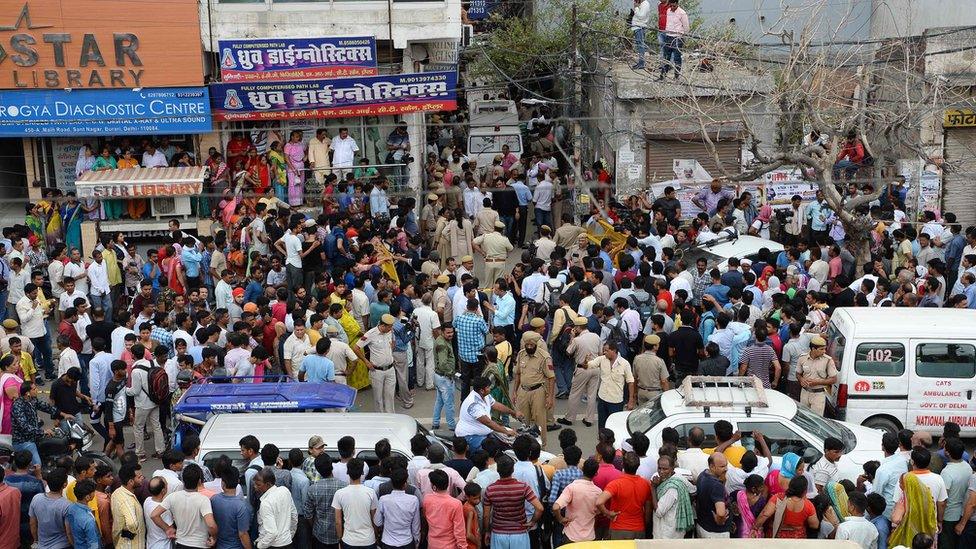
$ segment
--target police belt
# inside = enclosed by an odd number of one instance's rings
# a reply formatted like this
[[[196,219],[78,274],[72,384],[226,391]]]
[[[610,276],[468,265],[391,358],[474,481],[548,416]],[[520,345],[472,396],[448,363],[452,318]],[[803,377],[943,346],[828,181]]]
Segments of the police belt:
[[[393,367],[393,363],[383,366],[375,366],[374,364],[374,370],[381,371],[385,371]]]
[[[506,262],[508,258],[486,258],[485,261],[488,262]]]
[[[637,387],[642,390],[649,391],[653,391],[662,392],[662,388],[658,387],[650,387],[637,384]]]
[[[802,388],[802,390],[811,393],[821,393],[826,391],[826,389],[822,387],[814,389],[806,388]]]
[[[526,387],[524,385],[521,390],[526,391],[528,392],[536,390],[543,387],[543,383],[541,383]]]

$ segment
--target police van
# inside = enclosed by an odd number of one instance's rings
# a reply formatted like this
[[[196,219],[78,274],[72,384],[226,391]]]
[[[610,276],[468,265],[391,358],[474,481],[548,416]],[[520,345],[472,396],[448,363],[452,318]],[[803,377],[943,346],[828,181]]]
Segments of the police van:
[[[523,150],[523,144],[517,109],[514,101],[500,98],[498,99],[476,100],[469,102],[469,122],[470,126],[467,147],[468,157],[477,161],[479,167],[483,169],[490,167],[495,156],[502,154],[502,146],[507,146],[510,152],[519,157]]]
[[[838,381],[830,398],[839,419],[891,432],[904,428],[940,434],[946,421],[958,422],[964,436],[976,436],[976,310],[935,308],[894,308],[861,307],[836,309],[831,317],[827,332],[827,352],[833,357],[839,370]]]

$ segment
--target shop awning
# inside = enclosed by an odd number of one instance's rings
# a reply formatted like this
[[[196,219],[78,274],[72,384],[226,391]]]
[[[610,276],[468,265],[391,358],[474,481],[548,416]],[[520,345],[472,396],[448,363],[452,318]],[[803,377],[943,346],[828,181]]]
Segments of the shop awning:
[[[94,171],[85,173],[76,183],[78,197],[111,198],[148,198],[170,196],[186,196],[203,194],[203,183],[207,176],[208,168],[197,166],[191,167],[134,168],[127,169]]]

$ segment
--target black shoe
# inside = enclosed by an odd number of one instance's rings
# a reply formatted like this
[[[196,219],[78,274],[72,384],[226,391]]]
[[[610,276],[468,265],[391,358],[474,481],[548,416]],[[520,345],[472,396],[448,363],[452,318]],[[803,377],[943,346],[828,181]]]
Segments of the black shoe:
[[[586,420],[582,420],[582,423],[587,427],[592,427],[593,424],[590,422]]]
[[[52,381],[58,378],[57,377],[55,374],[53,374],[49,373],[45,373],[45,376],[46,380]]]
[[[556,419],[557,423],[567,426],[572,426],[573,422],[568,420],[564,418],[558,418],[560,419]]]
[[[564,400],[569,398],[569,394],[568,392],[564,392],[562,393],[558,393],[555,397],[555,398],[560,400]]]
[[[562,428],[562,426],[558,424],[554,424],[546,426],[547,431],[556,431]]]
[[[37,376],[34,381],[35,385],[38,386],[42,386],[46,385],[44,380],[41,376]]]

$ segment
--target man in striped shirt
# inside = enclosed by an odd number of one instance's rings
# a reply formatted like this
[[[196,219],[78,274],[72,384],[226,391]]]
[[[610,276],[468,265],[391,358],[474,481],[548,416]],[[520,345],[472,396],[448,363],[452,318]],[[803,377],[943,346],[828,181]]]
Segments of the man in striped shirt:
[[[542,515],[543,509],[541,502],[529,485],[512,477],[515,465],[513,459],[507,455],[501,453],[496,460],[496,467],[500,479],[488,487],[483,498],[485,525],[484,530],[490,533],[492,546],[513,549],[529,549],[530,543],[528,531],[533,527]],[[527,524],[525,508],[526,501],[533,506],[535,512]]]

